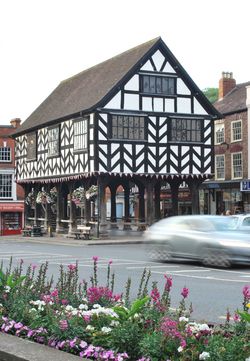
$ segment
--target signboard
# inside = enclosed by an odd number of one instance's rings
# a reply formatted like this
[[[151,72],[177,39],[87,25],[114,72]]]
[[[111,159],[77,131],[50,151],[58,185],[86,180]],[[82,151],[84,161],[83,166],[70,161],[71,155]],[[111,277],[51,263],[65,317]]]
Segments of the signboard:
[[[241,181],[240,186],[240,190],[242,191],[246,191],[250,192],[250,180],[243,180],[245,181]]]

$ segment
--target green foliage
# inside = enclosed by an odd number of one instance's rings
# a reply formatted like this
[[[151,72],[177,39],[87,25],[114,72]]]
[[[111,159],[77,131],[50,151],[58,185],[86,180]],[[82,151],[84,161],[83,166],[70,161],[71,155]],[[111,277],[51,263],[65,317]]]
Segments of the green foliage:
[[[214,335],[211,339],[210,337],[208,345],[206,350],[210,355],[209,361],[242,361],[246,359],[246,355],[249,356],[250,354],[250,347],[249,338],[247,344],[245,339],[241,336],[230,335],[225,336],[223,335]]]
[[[115,305],[114,310],[118,315],[121,322],[126,321],[131,318],[135,316],[135,314],[140,313],[146,304],[150,299],[148,296],[144,297],[145,298],[135,300],[132,304],[130,309],[127,309],[123,307],[120,306],[116,306]]]
[[[203,91],[204,94],[212,104],[218,100],[218,88],[205,88]]]

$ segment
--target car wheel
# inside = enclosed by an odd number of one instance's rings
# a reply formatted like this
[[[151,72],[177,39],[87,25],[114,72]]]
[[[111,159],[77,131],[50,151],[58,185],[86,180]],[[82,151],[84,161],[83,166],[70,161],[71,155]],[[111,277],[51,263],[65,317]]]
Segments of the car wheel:
[[[231,266],[231,262],[230,257],[227,251],[220,249],[203,248],[201,255],[202,263],[205,266],[215,266],[223,268],[227,268]]]
[[[169,261],[172,259],[172,255],[170,246],[169,245],[166,245],[162,246],[158,246],[152,247],[149,251],[149,255],[150,259],[154,260]]]

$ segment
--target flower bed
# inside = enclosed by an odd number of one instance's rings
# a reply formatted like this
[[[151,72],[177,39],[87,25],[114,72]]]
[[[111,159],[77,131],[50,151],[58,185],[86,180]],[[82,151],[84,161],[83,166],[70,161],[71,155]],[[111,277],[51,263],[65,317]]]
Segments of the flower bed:
[[[115,275],[111,272],[112,260],[107,265],[107,275],[105,285],[98,285],[98,257],[93,257],[93,273],[89,282],[79,281],[78,264],[71,264],[66,268],[60,266],[59,279],[55,282],[47,277],[48,263],[43,264],[38,268],[34,265],[29,265],[24,273],[22,260],[17,267],[12,267],[12,260],[6,270],[0,269],[0,327],[2,332],[31,340],[91,360],[113,360],[120,361],[124,360],[141,361],[192,361],[199,360],[222,361],[239,361],[250,360],[250,336],[249,327],[250,315],[248,311],[250,296],[250,286],[245,286],[243,290],[243,309],[235,314],[232,322],[228,311],[225,324],[212,327],[206,324],[199,324],[192,320],[192,305],[188,303],[189,291],[185,286],[180,293],[180,301],[178,309],[174,312],[170,310],[170,296],[172,285],[172,278],[165,275],[165,284],[161,293],[156,282],[151,282],[151,272],[145,269],[142,275],[138,291],[137,299],[131,302],[130,297],[131,280],[129,278],[122,294],[114,294]]]

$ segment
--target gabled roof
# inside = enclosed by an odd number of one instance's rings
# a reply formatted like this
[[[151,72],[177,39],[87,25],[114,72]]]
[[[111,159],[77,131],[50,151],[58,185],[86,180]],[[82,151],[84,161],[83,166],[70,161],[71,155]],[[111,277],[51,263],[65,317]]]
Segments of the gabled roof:
[[[250,85],[250,82],[246,82],[244,83],[238,84],[228,93],[220,100],[219,100],[214,103],[214,107],[222,114],[229,114],[238,112],[243,111],[247,109],[246,102],[246,86]]]
[[[118,89],[120,84],[131,76],[136,67],[143,65],[148,56],[160,46],[167,53],[169,60],[175,65],[176,72],[180,73],[183,78],[195,94],[198,100],[202,103],[204,108],[211,114],[218,118],[219,114],[192,80],[159,36],[156,38],[131,49],[123,53],[90,68],[76,75],[61,82],[58,86],[24,122],[15,133],[14,136],[54,123],[59,120],[68,119],[73,116],[78,116],[80,112],[85,113],[89,112],[103,105],[105,101],[109,100],[110,96],[115,89]]]

